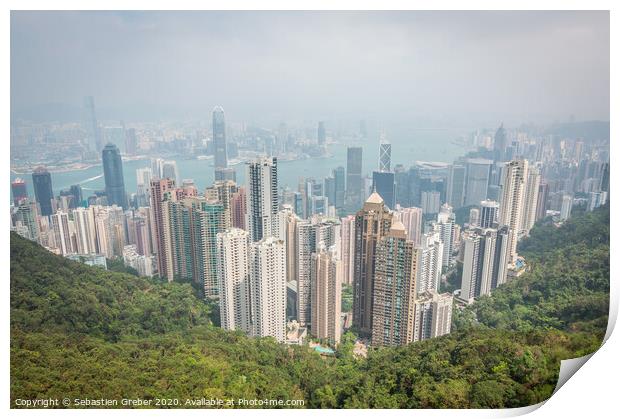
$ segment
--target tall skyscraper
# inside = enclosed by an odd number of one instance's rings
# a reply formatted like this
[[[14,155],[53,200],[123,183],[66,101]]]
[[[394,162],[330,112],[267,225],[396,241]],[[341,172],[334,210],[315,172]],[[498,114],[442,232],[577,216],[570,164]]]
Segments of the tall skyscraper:
[[[485,200],[480,202],[479,222],[473,224],[482,228],[492,228],[497,224],[499,208],[500,206],[498,202],[489,200]]]
[[[284,342],[286,337],[286,279],[285,250],[283,242],[274,237],[266,237],[257,242],[250,244],[250,284],[253,330],[253,335],[260,337],[273,336],[278,342]]]
[[[383,200],[376,192],[371,194],[364,204],[363,208],[357,212],[355,222],[355,245],[354,268],[354,290],[353,323],[359,330],[362,335],[370,336],[372,332],[373,296],[373,285],[375,269],[375,253],[376,243],[387,234],[391,226],[393,216],[385,205]]]
[[[280,231],[278,237],[280,239],[284,242],[286,253],[286,273],[287,283],[292,282],[296,282],[297,274],[297,223],[301,221],[290,205],[284,205],[282,210],[279,213],[279,227]]]
[[[220,106],[216,106],[212,113],[213,142],[214,150],[214,165],[215,169],[222,168],[226,168],[228,165],[227,158],[226,135],[224,110]]]
[[[69,193],[73,198],[73,204],[74,204],[73,208],[75,208],[79,206],[83,206],[83,198],[82,187],[78,184],[74,185],[71,185],[69,189]]]
[[[333,170],[333,175],[335,182],[335,200],[333,204],[337,209],[343,209],[345,204],[346,177],[345,172],[345,167],[340,166]]]
[[[490,294],[493,289],[506,282],[507,270],[509,262],[510,246],[512,231],[508,226],[503,226],[499,230],[490,228],[481,228],[471,229],[465,232],[462,239],[463,253],[463,268],[461,282],[461,290],[460,299],[468,303],[472,302],[477,297]]]
[[[233,217],[231,205],[231,202],[235,193],[237,192],[238,188],[235,182],[231,180],[225,180],[221,181],[215,181],[210,189],[214,191],[215,198],[223,205],[225,215],[224,222],[224,229],[227,229],[233,226]]]
[[[438,291],[440,286],[441,272],[443,264],[444,244],[441,240],[440,236],[438,232],[430,232],[422,235],[422,244],[419,251],[419,255],[420,259],[418,265],[419,270],[416,283],[416,292],[419,295],[426,291]]]
[[[516,250],[518,237],[524,204],[525,189],[528,170],[528,164],[527,160],[515,160],[506,164],[504,171],[502,197],[500,203],[499,226],[507,225],[512,229],[512,233],[510,237],[510,244],[509,263],[513,264],[516,262],[517,254]]]
[[[85,117],[86,121],[85,120],[86,129],[88,133],[88,137],[89,147],[91,151],[97,153],[101,150],[103,145],[102,136],[101,130],[98,124],[95,109],[94,96],[88,96],[84,98]]]
[[[541,180],[540,168],[533,165],[529,167],[525,186],[522,218],[520,224],[520,236],[527,236],[534,225],[536,220],[536,214],[539,188]]]
[[[203,287],[205,298],[216,298],[219,294],[219,285],[217,279],[217,234],[224,231],[225,215],[223,204],[217,200],[211,200],[205,197],[190,196],[179,200],[172,199],[165,201],[169,222],[173,272],[175,278],[191,279],[194,283]]]
[[[311,332],[316,338],[328,340],[331,344],[336,345],[340,342],[341,330],[341,297],[342,269],[341,262],[334,251],[325,249],[325,246],[321,245],[316,253],[312,254],[311,261]]]
[[[549,186],[547,182],[541,181],[539,186],[537,202],[536,215],[536,221],[543,219],[546,215],[547,205],[549,194]]]
[[[239,186],[236,192],[233,193],[231,197],[230,206],[232,226],[241,229],[246,230],[246,188],[242,186]]]
[[[391,143],[388,142],[382,134],[380,141],[379,164],[379,172],[391,172]]]
[[[35,198],[40,208],[40,214],[43,216],[49,216],[53,213],[52,202],[54,196],[52,186],[51,174],[43,167],[37,167],[32,175],[33,185],[35,194]]]
[[[109,205],[117,205],[126,210],[128,206],[124,183],[123,168],[120,152],[117,146],[109,142],[104,148],[102,152],[102,159],[106,193]]]
[[[498,129],[495,133],[493,151],[494,149],[494,157],[495,161],[502,161],[505,157],[505,152],[507,144],[507,136],[506,131],[502,123]]]
[[[151,207],[153,215],[152,226],[153,240],[157,257],[158,271],[160,277],[165,278],[170,281],[174,280],[170,233],[169,224],[169,219],[166,201],[171,198],[174,187],[174,181],[170,179],[155,179],[151,181]]]
[[[329,176],[325,178],[324,179],[324,194],[328,201],[329,205],[335,206],[336,194],[335,183],[335,179],[333,176]]]
[[[416,295],[416,280],[418,257],[418,250],[413,242],[407,239],[406,232],[404,225],[396,219],[393,223],[388,233],[377,242],[375,257],[375,271],[373,288],[372,329],[371,341],[373,346],[396,346],[408,344],[413,341],[414,307]]]
[[[73,230],[73,222],[69,218],[67,213],[62,211],[58,211],[50,217],[55,239],[56,248],[60,254],[64,256],[70,254],[74,253],[72,236]]]
[[[447,203],[456,209],[460,208],[464,205],[465,193],[466,167],[462,164],[455,163],[450,166],[448,178],[446,197]]]
[[[395,185],[395,202],[403,207],[407,207],[411,206],[411,191],[410,189],[411,185],[410,180],[409,173],[402,164],[398,164],[394,167]]]
[[[273,157],[269,158],[264,157],[248,163],[246,175],[247,187],[247,226],[250,236],[251,242],[255,242],[271,236],[277,236],[279,230],[278,225],[278,213],[279,209],[278,194],[277,158]]]
[[[72,211],[72,217],[74,221],[77,238],[77,253],[83,255],[92,254],[97,253],[96,238],[95,215],[93,207],[84,208],[80,207]]]
[[[360,208],[362,201],[362,147],[347,147],[347,168],[346,199],[345,199],[347,208],[351,210],[356,210]]]
[[[28,198],[28,194],[26,184],[24,180],[20,178],[16,178],[15,180],[11,182],[11,187],[13,198],[14,206],[17,207],[22,199]]]
[[[326,142],[326,133],[324,121],[319,121],[318,123],[317,136],[317,143],[320,145],[324,145]]]
[[[297,221],[295,225],[296,231],[296,260],[297,274],[296,278],[297,284],[297,306],[298,320],[301,325],[305,325],[311,322],[311,260],[312,254],[318,251],[321,246],[328,248],[336,244],[340,246],[338,240],[340,237],[339,225],[338,221],[324,217],[315,217],[310,219]]]
[[[455,215],[450,205],[443,204],[437,217],[437,221],[434,226],[435,230],[439,235],[439,237],[443,244],[442,267],[446,268],[452,265],[454,261],[453,255],[454,251],[454,247]]]
[[[395,205],[395,192],[394,173],[390,172],[380,172],[374,171],[373,173],[372,184],[373,182],[372,189],[375,191],[383,198],[385,203],[390,209],[394,209]]]
[[[355,243],[355,216],[350,215],[341,219],[341,255],[343,275],[343,284],[353,285],[354,271]]]
[[[477,205],[483,200],[487,199],[488,189],[490,178],[491,167],[493,162],[491,160],[481,159],[468,159],[466,163],[466,175],[464,206]]]
[[[219,304],[220,309],[221,328],[228,330],[241,330],[248,334],[252,334],[252,318],[250,284],[249,257],[249,237],[247,232],[237,228],[233,228],[217,235],[217,244],[218,252],[217,273],[218,281],[221,287]]]

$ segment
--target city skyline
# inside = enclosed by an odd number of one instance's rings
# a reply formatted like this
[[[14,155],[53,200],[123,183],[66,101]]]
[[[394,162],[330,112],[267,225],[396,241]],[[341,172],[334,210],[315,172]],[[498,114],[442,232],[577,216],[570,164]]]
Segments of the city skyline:
[[[146,407],[165,395],[167,407],[209,407],[211,400],[226,400],[226,407],[249,406],[261,400],[269,406],[289,407],[288,400],[313,408],[506,408],[538,404],[554,394],[561,360],[596,352],[607,327],[609,303],[610,126],[609,11],[410,11],[80,12],[12,11],[11,16],[10,240],[11,252],[11,407],[33,407],[21,402],[61,396],[62,407],[95,407],[94,395],[109,407],[125,396]]]

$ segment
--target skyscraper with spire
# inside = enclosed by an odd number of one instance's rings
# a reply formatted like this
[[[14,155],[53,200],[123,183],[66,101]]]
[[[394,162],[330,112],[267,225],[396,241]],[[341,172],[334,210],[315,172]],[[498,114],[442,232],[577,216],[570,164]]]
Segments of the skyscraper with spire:
[[[227,154],[226,139],[225,118],[224,109],[220,106],[216,106],[212,113],[213,142],[214,150],[214,164],[215,170],[227,168]]]
[[[386,138],[384,134],[382,134],[380,140],[379,166],[379,172],[390,172],[391,168],[391,144]]]

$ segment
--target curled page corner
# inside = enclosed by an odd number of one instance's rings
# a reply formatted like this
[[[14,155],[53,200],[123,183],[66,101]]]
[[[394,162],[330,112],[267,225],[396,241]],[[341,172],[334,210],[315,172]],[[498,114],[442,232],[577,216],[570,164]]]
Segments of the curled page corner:
[[[557,383],[553,393],[551,397],[583,366],[596,352],[577,358],[567,359],[561,361],[560,369]]]
[[[561,361],[560,370],[557,383],[551,398],[598,350],[587,355],[577,358],[567,359]],[[618,297],[617,292],[610,292],[610,308],[606,333],[599,348],[603,346],[609,338],[615,327],[618,314]]]

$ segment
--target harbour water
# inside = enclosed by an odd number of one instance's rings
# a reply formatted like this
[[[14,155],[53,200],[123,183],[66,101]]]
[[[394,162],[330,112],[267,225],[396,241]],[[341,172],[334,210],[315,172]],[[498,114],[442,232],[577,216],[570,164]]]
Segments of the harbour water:
[[[390,138],[392,145],[392,167],[399,163],[408,168],[417,160],[450,162],[467,151],[461,146],[455,145],[453,140],[466,133],[453,130],[416,130],[397,140]],[[300,177],[319,179],[330,175],[331,170],[339,166],[346,167],[346,144],[331,144],[328,148],[330,157],[316,158],[278,162],[278,177],[280,187],[286,186],[296,189]],[[94,190],[104,190],[102,166],[97,165],[84,169],[56,172],[51,173],[54,193],[58,194],[61,189],[68,189],[71,185],[80,184],[88,197]],[[177,163],[180,179],[193,179],[199,191],[213,183],[214,174],[212,159],[202,160],[192,159],[177,159]],[[124,176],[127,193],[136,192],[136,169],[150,166],[150,159],[124,161]],[[369,141],[363,145],[363,166],[364,174],[368,174],[377,169],[379,150],[378,141]],[[11,172],[11,181],[19,176],[26,180],[30,196],[34,196],[31,175],[18,174]],[[236,170],[238,183],[243,184],[245,176],[245,164],[234,165]]]

